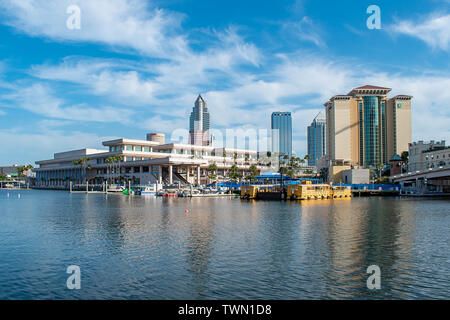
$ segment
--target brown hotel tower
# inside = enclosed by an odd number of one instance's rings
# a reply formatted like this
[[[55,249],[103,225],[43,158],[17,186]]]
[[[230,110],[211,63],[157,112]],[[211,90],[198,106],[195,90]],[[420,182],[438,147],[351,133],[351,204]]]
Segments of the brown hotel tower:
[[[340,161],[367,167],[374,167],[380,164],[387,164],[392,156],[408,150],[408,145],[411,141],[411,102],[412,96],[400,95],[388,99],[387,94],[392,90],[388,88],[366,85],[352,90],[346,95],[336,95],[324,104],[326,110],[327,132],[327,151],[326,160],[336,163]]]

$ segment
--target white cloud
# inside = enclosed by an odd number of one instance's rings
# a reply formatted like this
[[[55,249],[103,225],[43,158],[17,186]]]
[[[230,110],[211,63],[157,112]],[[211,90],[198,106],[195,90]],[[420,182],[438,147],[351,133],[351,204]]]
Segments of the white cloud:
[[[0,5],[4,10],[8,24],[30,35],[41,36],[57,41],[93,42],[110,46],[118,50],[131,50],[156,59],[137,61],[113,59],[95,59],[83,57],[68,57],[58,65],[47,64],[34,66],[30,73],[44,83],[37,82],[23,89],[16,83],[7,98],[17,106],[52,119],[113,122],[117,121],[135,125],[129,118],[139,119],[137,127],[169,133],[172,129],[188,127],[188,116],[197,94],[201,93],[207,99],[213,127],[230,128],[243,125],[264,128],[270,127],[270,112],[278,110],[293,111],[295,147],[299,154],[304,153],[306,127],[318,111],[323,110],[323,103],[333,95],[347,93],[353,87],[368,84],[392,87],[396,93],[413,95],[413,121],[414,139],[448,139],[450,115],[448,108],[450,79],[447,74],[424,73],[413,76],[402,74],[388,74],[370,67],[341,62],[297,52],[291,55],[283,54],[266,56],[253,44],[246,41],[233,26],[221,32],[214,30],[199,30],[209,40],[201,43],[202,51],[193,50],[200,43],[193,45],[180,26],[182,15],[153,8],[143,0],[89,1],[85,0],[71,1],[3,0]],[[449,15],[440,15],[419,23],[402,21],[392,28],[395,32],[420,38],[434,47],[449,51]],[[284,25],[300,39],[322,48],[326,46],[320,26],[307,16],[298,22]],[[68,84],[77,92],[107,101],[101,105],[120,104],[122,108],[88,106],[83,102],[71,104],[61,98],[64,91],[56,89],[61,83]],[[82,29],[78,31],[66,29],[66,7],[74,2],[82,8]],[[62,123],[46,123],[51,126]]]
[[[155,57],[181,56],[188,51],[185,37],[176,33],[182,20],[182,15],[155,8],[150,8],[150,4],[143,0],[98,0],[94,1],[88,0],[48,0],[44,1],[34,0],[3,0],[0,5],[7,17],[5,23],[33,36],[42,36],[59,41],[77,41],[101,43],[121,49],[132,49],[138,52]],[[81,8],[81,30],[69,30],[65,24],[69,16],[66,12],[67,7],[74,4]]]
[[[445,51],[450,51],[450,14],[435,14],[426,18],[424,21],[420,22],[405,20],[401,20],[390,27],[391,30],[397,33],[406,35],[417,38],[423,41],[433,48],[438,48]]]
[[[323,38],[324,33],[321,29],[319,25],[308,16],[303,16],[301,20],[297,22],[288,22],[283,24],[283,28],[285,32],[289,32],[292,33],[302,41],[310,42],[314,43],[318,47],[322,48],[327,46]]]
[[[296,146],[303,147],[306,128],[316,113],[323,109],[323,103],[336,94],[346,94],[351,88],[366,84],[371,84],[392,87],[395,94],[404,94],[413,95],[413,117],[414,139],[444,139],[449,136],[448,122],[450,118],[446,105],[450,98],[450,94],[447,89],[450,85],[450,78],[444,74],[436,75],[430,73],[411,76],[400,74],[392,74],[348,64],[302,54],[291,55],[279,55],[277,61],[272,61],[270,66],[263,66],[263,72],[258,73],[241,71],[237,77],[233,72],[224,75],[227,86],[202,92],[203,83],[192,83],[188,85],[176,84],[185,76],[175,77],[173,85],[166,76],[174,71],[155,73],[155,69],[147,70],[141,66],[135,66],[139,73],[130,73],[133,77],[123,77],[123,72],[117,72],[107,64],[98,61],[91,67],[87,67],[81,62],[68,68],[64,64],[53,69],[48,66],[34,68],[39,77],[59,79],[60,69],[70,75],[81,70],[87,70],[82,74],[73,76],[75,83],[83,83],[93,87],[96,94],[127,97],[130,104],[136,101],[151,106],[152,117],[143,119],[139,126],[149,130],[161,130],[167,133],[177,128],[187,128],[187,120],[197,92],[201,93],[206,98],[212,118],[212,126],[218,128],[229,128],[245,125],[249,125],[267,129],[270,125],[270,113],[279,110],[293,111],[294,134],[299,140]],[[215,82],[215,75],[204,74],[204,81]],[[429,127],[429,123],[436,115],[440,116],[435,122],[433,131]],[[150,84],[154,91],[141,89]],[[189,75],[182,82],[188,83]],[[171,97],[163,96],[171,92]],[[68,81],[72,76],[65,76]]]
[[[66,105],[65,101],[52,95],[51,90],[44,85],[36,83],[28,87],[17,88],[15,92],[3,97],[4,100],[8,101],[16,107],[25,109],[36,114],[52,118],[83,121],[106,122],[128,122],[132,111],[128,110],[117,109],[112,107],[100,107],[102,108],[87,107],[82,103],[75,105]]]
[[[2,147],[5,150],[13,150],[13,152],[8,152],[8,163],[3,163],[5,165],[10,165],[14,163],[21,164],[28,163],[34,165],[34,161],[48,159],[52,158],[55,152],[86,148],[86,147],[104,149],[100,142],[108,140],[112,137],[104,137],[94,134],[75,131],[71,132],[60,130],[48,130],[30,133],[25,132],[21,129],[0,129],[0,135],[2,138]],[[0,159],[5,162],[5,159]]]

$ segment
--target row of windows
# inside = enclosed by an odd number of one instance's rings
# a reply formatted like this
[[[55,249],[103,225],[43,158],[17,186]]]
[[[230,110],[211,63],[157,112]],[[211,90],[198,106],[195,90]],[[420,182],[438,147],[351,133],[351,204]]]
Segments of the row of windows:
[[[442,161],[434,163],[429,163],[427,164],[427,168],[435,168],[442,167],[448,165],[450,165],[450,162],[446,163],[445,161]]]
[[[130,145],[122,145],[118,146],[114,146],[110,147],[110,152],[123,151],[146,152],[157,152],[162,153],[181,154],[197,156],[223,156],[223,153],[217,154],[213,151],[214,152],[210,152],[203,150],[196,150],[188,149],[190,150],[180,149],[162,149],[154,150],[150,147],[146,146]],[[225,156],[227,157],[245,158],[253,159],[255,156],[247,154],[239,153],[233,153],[227,152]],[[96,163],[102,163],[100,159]]]
[[[119,146],[114,146],[110,147],[110,151],[112,152],[121,151],[126,151],[145,152],[151,152],[152,150],[152,148],[148,146],[130,145],[121,145]]]
[[[430,158],[433,159],[434,157],[434,155],[431,155]],[[436,159],[439,159],[439,155],[436,155]],[[429,156],[426,156],[426,160],[430,159],[429,158]],[[444,155],[443,153],[442,158],[445,158],[445,154]],[[448,158],[450,158],[450,154],[448,154]]]

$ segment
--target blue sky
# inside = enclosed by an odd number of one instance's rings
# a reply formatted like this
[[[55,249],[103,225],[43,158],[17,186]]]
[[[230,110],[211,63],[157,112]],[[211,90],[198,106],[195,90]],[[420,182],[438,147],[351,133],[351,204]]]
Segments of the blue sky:
[[[450,139],[450,58],[450,0],[413,1],[379,1],[243,0],[166,0],[1,0],[0,9],[0,164],[33,163],[37,160],[51,158],[54,152],[86,147],[101,147],[101,141],[114,137],[145,138],[146,132],[164,132],[170,137],[174,130],[188,128],[188,117],[197,94],[201,93],[208,103],[213,128],[269,129],[271,112],[280,110],[293,112],[294,149],[299,156],[306,153],[306,127],[332,95],[348,93],[353,87],[369,84],[393,88],[391,95],[406,94],[413,96],[413,140]],[[67,7],[74,4],[81,8],[81,30],[71,30],[66,27]],[[366,25],[368,5],[377,4],[381,10],[381,30],[369,30]]]

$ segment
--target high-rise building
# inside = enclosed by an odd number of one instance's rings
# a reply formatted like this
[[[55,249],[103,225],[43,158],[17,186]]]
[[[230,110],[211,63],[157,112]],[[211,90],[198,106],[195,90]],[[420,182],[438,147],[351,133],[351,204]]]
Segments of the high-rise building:
[[[273,112],[271,118],[272,140],[272,152],[287,155],[291,158],[292,152],[292,121],[291,112]]]
[[[190,126],[189,131],[190,135],[189,139],[191,144],[204,146],[208,146],[212,144],[212,139],[209,132],[210,128],[210,115],[208,111],[207,105],[203,98],[199,95],[196,100],[193,110],[190,116]]]
[[[326,119],[323,113],[321,111],[314,119],[311,124],[307,129],[307,150],[309,158],[308,163],[309,166],[317,166],[317,160],[321,158],[326,152]]]
[[[387,94],[392,90],[388,88],[366,85],[352,90],[346,95],[337,95],[333,97],[325,104],[327,128],[326,143],[326,160],[337,161],[343,161],[364,166],[376,166],[380,164],[387,164],[392,156],[408,150],[408,145],[411,141],[411,102],[412,96],[400,95],[388,99]]]

